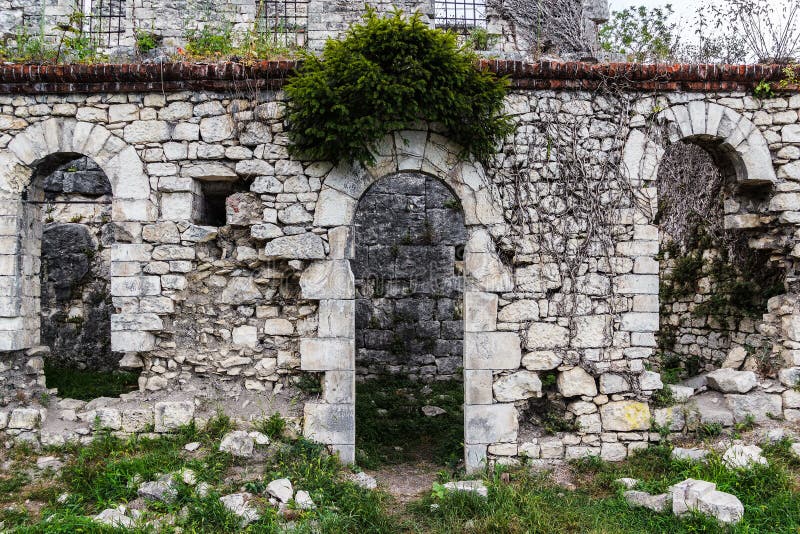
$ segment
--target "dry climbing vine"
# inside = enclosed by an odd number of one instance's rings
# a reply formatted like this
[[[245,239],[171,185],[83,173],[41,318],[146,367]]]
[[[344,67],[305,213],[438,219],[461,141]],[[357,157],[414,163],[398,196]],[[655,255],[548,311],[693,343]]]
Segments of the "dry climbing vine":
[[[528,136],[526,149],[522,154],[506,155],[514,161],[495,175],[499,193],[505,197],[510,234],[504,245],[512,247],[516,265],[538,265],[545,290],[549,293],[562,292],[571,299],[561,303],[560,314],[572,317],[579,311],[578,289],[594,283],[585,276],[591,261],[603,262],[596,266],[598,272],[614,272],[613,259],[617,243],[626,240],[624,234],[630,230],[623,222],[623,214],[633,217],[637,214],[652,221],[649,200],[638,185],[633,183],[622,159],[622,153],[633,116],[643,117],[635,107],[640,95],[631,92],[626,79],[604,78],[593,94],[569,104],[585,108],[562,113],[559,101],[542,98],[538,104],[540,118]],[[613,284],[591,290],[613,296]],[[605,111],[599,114],[591,109],[592,103],[600,102]],[[651,112],[645,121],[647,130],[655,127]]]

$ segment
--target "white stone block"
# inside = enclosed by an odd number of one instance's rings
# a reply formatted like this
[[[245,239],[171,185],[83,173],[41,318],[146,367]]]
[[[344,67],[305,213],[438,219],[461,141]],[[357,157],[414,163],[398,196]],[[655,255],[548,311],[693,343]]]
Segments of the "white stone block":
[[[489,332],[481,333],[467,332],[464,336],[464,360],[465,369],[477,370],[482,369],[518,369],[521,361],[521,350],[519,336],[512,332]]]
[[[243,346],[253,348],[257,347],[258,341],[257,327],[246,325],[235,327],[232,331],[232,340],[234,345]]]
[[[593,396],[597,395],[597,388],[594,377],[593,377],[581,367],[574,367],[574,368],[561,372],[557,379],[557,383],[559,391],[564,397],[589,396]]]
[[[301,276],[300,283],[303,298],[314,300],[330,300],[351,299],[355,298],[355,283],[349,260],[332,260],[330,261],[315,262],[306,269]]]
[[[155,336],[148,332],[120,331],[113,331],[111,334],[111,342],[112,350],[116,352],[148,352],[154,350],[155,346]]]
[[[300,344],[301,362],[301,369],[309,371],[354,370],[355,366],[355,339],[337,339],[333,338],[321,339],[303,339]]]
[[[527,338],[527,348],[532,349],[543,349],[566,348],[569,344],[569,329],[558,325],[555,323],[545,323],[532,323],[528,329]]]
[[[341,300],[343,299],[330,300],[326,299],[319,302],[318,323],[318,336],[321,338],[355,338],[355,300]]]
[[[162,433],[172,431],[191,423],[194,417],[195,408],[193,401],[182,401],[178,402],[158,402],[155,406],[155,432]]]
[[[603,431],[613,431],[628,432],[640,430],[648,430],[650,427],[650,410],[648,405],[644,403],[635,401],[616,401],[605,404],[600,407],[600,412],[602,419]]]
[[[464,293],[464,328],[466,332],[487,332],[496,330],[497,316],[498,298],[497,294],[468,291]]]
[[[493,389],[495,398],[500,402],[512,402],[542,396],[542,383],[537,374],[526,370],[520,371],[501,377],[494,382]]]
[[[355,408],[353,404],[326,404],[307,402],[304,408],[304,436],[312,440],[327,444],[355,444]]]
[[[487,444],[516,442],[518,430],[518,412],[513,404],[494,404],[490,405],[465,405],[465,444]]]

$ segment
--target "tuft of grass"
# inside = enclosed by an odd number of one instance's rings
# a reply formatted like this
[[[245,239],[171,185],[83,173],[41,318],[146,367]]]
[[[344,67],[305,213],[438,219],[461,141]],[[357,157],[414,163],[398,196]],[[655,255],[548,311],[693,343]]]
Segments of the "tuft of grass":
[[[206,434],[213,440],[222,438],[226,434],[234,430],[234,425],[229,416],[224,413],[220,410],[206,423],[205,430]]]
[[[280,413],[276,412],[268,418],[255,424],[255,429],[273,439],[277,439],[281,437],[286,427],[286,422],[283,418]]]
[[[136,390],[138,386],[138,374],[120,371],[106,372],[101,372],[54,365],[53,363],[45,361],[45,377],[48,388],[57,388],[61,397],[88,401],[100,397],[116,397],[122,394]]]

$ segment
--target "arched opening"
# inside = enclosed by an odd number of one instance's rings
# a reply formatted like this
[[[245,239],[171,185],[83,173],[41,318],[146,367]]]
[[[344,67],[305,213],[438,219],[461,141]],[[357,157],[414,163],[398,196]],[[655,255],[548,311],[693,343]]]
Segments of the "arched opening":
[[[722,143],[702,137],[688,138],[668,146],[658,170],[659,210],[657,216],[661,246],[659,269],[661,326],[657,336],[662,377],[667,384],[692,379],[699,374],[721,368],[754,371],[767,376],[776,374],[780,364],[772,359],[771,342],[757,327],[771,297],[783,293],[784,272],[770,260],[770,251],[758,248],[758,236],[763,234],[768,202],[764,186],[743,188],[737,181],[737,169],[742,163],[737,153],[725,150]]]
[[[43,358],[46,387],[58,389],[58,396],[86,400],[104,396],[114,396],[136,389],[139,375],[120,370],[120,361],[124,355],[111,350],[111,316],[114,312],[110,291],[111,249],[119,234],[126,231],[111,222],[112,187],[108,177],[92,158],[76,153],[57,153],[47,157],[35,165],[31,182],[23,193],[25,228],[27,235],[23,237],[34,258],[41,258],[32,265],[40,287],[40,354]]]
[[[391,175],[377,182],[361,197],[355,216],[355,259],[351,262],[356,287],[356,462],[366,467],[423,460],[439,464],[454,464],[462,458],[464,436],[463,413],[463,337],[464,247],[468,237],[459,200],[442,182],[421,173],[408,172]]]

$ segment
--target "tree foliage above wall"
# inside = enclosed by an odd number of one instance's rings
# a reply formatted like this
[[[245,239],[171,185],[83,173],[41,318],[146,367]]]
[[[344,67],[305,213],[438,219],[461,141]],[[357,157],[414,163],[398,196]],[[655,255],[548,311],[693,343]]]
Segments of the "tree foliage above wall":
[[[399,10],[384,19],[373,10],[368,10],[362,23],[353,25],[342,40],[328,40],[321,56],[306,55],[297,73],[287,84],[289,132],[293,153],[298,156],[321,160],[369,163],[374,161],[375,145],[389,132],[410,127],[421,120],[443,124],[448,136],[476,158],[485,161],[495,153],[497,143],[513,130],[511,121],[503,112],[508,81],[477,67],[477,56],[466,48],[458,47],[456,35],[428,27],[417,14],[407,17]]]

